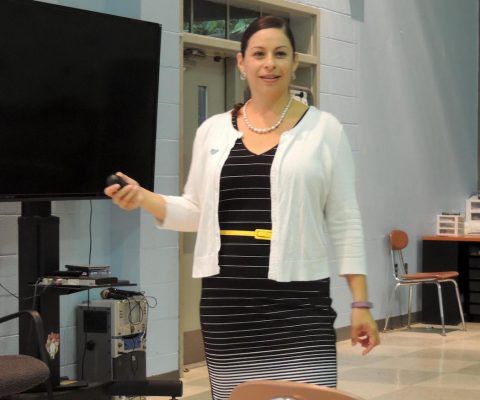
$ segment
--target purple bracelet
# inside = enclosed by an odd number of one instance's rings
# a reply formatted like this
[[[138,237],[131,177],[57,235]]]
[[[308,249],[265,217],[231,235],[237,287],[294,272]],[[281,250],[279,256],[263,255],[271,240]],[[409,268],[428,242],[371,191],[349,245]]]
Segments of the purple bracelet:
[[[368,309],[373,308],[373,303],[372,303],[368,301],[355,301],[351,303],[351,308],[366,308]]]

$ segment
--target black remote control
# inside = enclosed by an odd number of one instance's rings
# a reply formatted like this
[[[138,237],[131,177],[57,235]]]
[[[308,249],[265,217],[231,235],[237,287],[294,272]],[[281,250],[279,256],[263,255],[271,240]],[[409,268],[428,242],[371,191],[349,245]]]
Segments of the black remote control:
[[[106,182],[107,186],[110,186],[114,184],[119,184],[120,186],[120,188],[122,188],[128,184],[119,176],[115,174],[113,174],[108,176]]]

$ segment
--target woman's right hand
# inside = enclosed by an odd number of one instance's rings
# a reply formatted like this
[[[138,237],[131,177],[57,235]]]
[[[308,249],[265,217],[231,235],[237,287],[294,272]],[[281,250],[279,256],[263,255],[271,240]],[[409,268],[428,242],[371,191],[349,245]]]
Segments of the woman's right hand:
[[[128,184],[122,188],[121,188],[119,184],[114,184],[109,186],[104,189],[104,193],[111,198],[114,204],[125,210],[132,210],[141,207],[143,199],[143,188],[135,180],[120,172],[115,173],[119,176]]]

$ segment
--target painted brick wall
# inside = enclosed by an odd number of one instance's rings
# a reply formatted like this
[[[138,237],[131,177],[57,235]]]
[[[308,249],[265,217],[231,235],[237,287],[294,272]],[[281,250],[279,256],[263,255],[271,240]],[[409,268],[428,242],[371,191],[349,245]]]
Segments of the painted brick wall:
[[[347,0],[333,1],[311,1],[292,0],[291,2],[305,4],[320,9],[320,108],[333,114],[339,119],[344,126],[355,157],[358,161],[359,148],[362,138],[361,122],[359,112],[359,103],[360,99],[359,88],[359,21],[352,17],[352,11],[351,2]],[[351,299],[348,287],[345,280],[337,276],[335,272],[335,260],[332,256],[331,295],[333,299],[333,305],[338,315],[336,322],[337,327],[346,326],[350,324],[349,304]]]
[[[115,275],[136,282],[148,295],[156,298],[158,306],[149,312],[149,334],[147,340],[147,375],[153,375],[178,369],[178,234],[158,231],[154,226],[151,218],[139,212],[126,213],[112,206],[108,200],[92,201],[93,213],[93,236],[92,263],[110,264]],[[178,193],[178,163],[180,64],[180,1],[174,0],[45,0],[45,2],[156,22],[162,24],[162,40],[158,113],[157,155],[155,188],[163,193]],[[60,263],[88,263],[90,202],[86,201],[53,202],[52,213],[60,217]],[[16,203],[0,203],[0,282],[16,294],[18,277],[17,219],[20,213],[20,205]],[[77,360],[75,345],[76,337],[75,306],[86,299],[85,293],[61,297],[61,375],[75,377]],[[16,322],[0,326],[0,354],[14,353],[18,352],[18,326]],[[0,316],[17,310],[17,300],[0,288]],[[98,292],[93,291],[92,298],[98,297]]]
[[[321,9],[321,65],[320,106],[338,117],[345,126],[356,161],[357,173],[357,191],[364,221],[369,270],[370,297],[376,305],[373,311],[376,318],[385,318],[387,296],[393,286],[386,233],[396,227],[409,231],[411,242],[407,255],[411,268],[420,270],[420,240],[422,235],[434,233],[436,213],[453,210],[465,212],[465,199],[476,190],[477,137],[478,2],[474,0],[458,2],[427,0],[408,0],[400,2],[393,0],[290,0]],[[338,315],[336,327],[349,325],[349,291],[343,278],[334,277],[332,281],[332,295]],[[401,300],[405,314],[406,295],[402,294]],[[400,302],[396,303],[394,314],[400,314]],[[415,309],[420,310],[420,304],[416,302]]]

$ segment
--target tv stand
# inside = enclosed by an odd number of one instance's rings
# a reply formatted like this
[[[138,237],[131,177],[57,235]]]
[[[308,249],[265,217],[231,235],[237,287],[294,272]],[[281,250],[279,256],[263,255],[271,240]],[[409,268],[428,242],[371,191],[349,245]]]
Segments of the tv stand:
[[[18,219],[18,254],[19,276],[19,309],[34,309],[39,311],[44,323],[44,335],[46,341],[50,333],[60,336],[60,296],[90,289],[115,286],[136,286],[128,281],[120,281],[114,284],[90,286],[76,286],[46,285],[36,284],[40,277],[51,275],[59,269],[59,217],[51,215],[51,201],[38,201],[36,202],[22,202],[22,215]],[[20,318],[19,327],[19,353],[24,354],[38,356],[36,347],[32,345],[30,337],[31,327],[29,319]],[[58,351],[50,362],[52,386],[60,389],[60,343],[58,343]]]
[[[60,327],[59,314],[59,296],[52,291],[47,290],[42,296],[34,297],[35,289],[31,284],[37,281],[39,277],[47,275],[51,272],[59,269],[59,217],[51,216],[51,201],[33,201],[31,202],[22,202],[21,209],[21,215],[18,219],[18,259],[19,275],[18,279],[19,291],[19,309],[35,309],[39,311],[44,321],[45,333],[55,332],[59,334]],[[29,320],[20,317],[19,326],[19,353],[37,356],[37,351],[30,342],[29,333],[31,329]],[[59,385],[60,375],[60,357],[58,352],[56,357],[50,361],[52,383],[54,387]]]
[[[115,284],[92,286],[81,286],[69,287],[50,285],[33,285],[39,277],[50,275],[55,271],[59,270],[59,217],[51,215],[51,201],[34,201],[30,202],[22,202],[21,215],[18,219],[18,223],[19,309],[36,309],[41,315],[44,322],[45,340],[50,333],[60,334],[60,317],[59,300],[60,296],[80,291],[102,287],[121,286],[137,286],[127,281],[121,281]],[[60,345],[58,351],[50,362],[51,379],[55,398],[70,400],[89,398],[108,399],[112,396],[135,396],[139,395],[160,396],[166,396],[172,399],[182,396],[183,386],[180,380],[175,381],[153,380],[127,381],[89,382],[87,387],[78,388],[73,385],[69,388],[60,385]],[[30,334],[32,327],[29,320],[20,317],[19,326],[19,353],[38,357],[37,350],[31,343]],[[44,398],[44,393],[24,393],[14,398],[29,400]],[[42,295],[33,297],[39,290]]]

